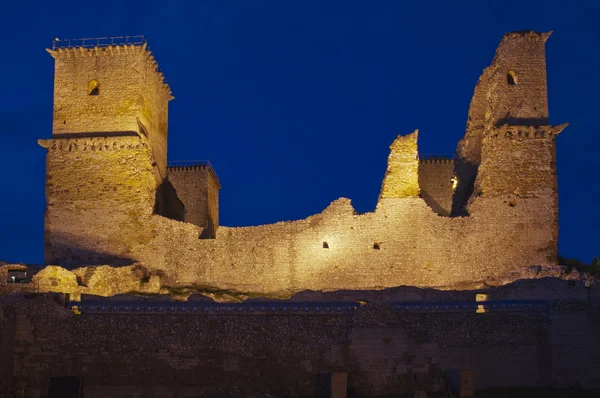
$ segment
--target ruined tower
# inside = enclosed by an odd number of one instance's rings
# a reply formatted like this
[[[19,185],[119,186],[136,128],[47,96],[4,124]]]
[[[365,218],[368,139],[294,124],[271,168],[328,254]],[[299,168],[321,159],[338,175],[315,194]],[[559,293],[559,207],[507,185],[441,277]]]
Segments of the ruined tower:
[[[507,33],[499,45],[491,65],[484,70],[476,86],[469,110],[466,133],[458,145],[455,169],[459,184],[453,199],[453,215],[468,215],[469,204],[476,198],[499,198],[512,207],[518,206],[519,199],[538,199],[538,206],[547,210],[546,215],[556,232],[558,228],[558,214],[555,151],[555,137],[567,125],[548,126],[548,101],[546,73],[545,43],[552,32],[542,33],[527,31]],[[549,247],[549,257],[556,258],[557,244],[557,231]]]
[[[117,44],[113,41],[78,41],[54,42],[52,49],[47,50],[55,60],[53,129],[51,140],[40,140],[40,145],[48,149],[46,194],[47,206],[45,229],[46,244],[45,259],[46,263],[77,264],[131,262],[128,254],[130,246],[149,240],[153,231],[143,226],[144,218],[150,216],[157,206],[156,190],[166,177],[167,125],[168,103],[172,97],[171,92],[143,38],[124,38]]]

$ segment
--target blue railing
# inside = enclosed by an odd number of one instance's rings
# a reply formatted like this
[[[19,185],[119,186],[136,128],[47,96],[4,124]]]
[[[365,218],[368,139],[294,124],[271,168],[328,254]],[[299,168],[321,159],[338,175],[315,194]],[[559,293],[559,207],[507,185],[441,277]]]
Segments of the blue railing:
[[[259,314],[278,313],[301,314],[311,313],[334,314],[348,313],[356,310],[360,305],[354,302],[308,303],[255,302],[251,303],[219,303],[209,302],[205,303],[183,302],[137,301],[127,301],[123,302],[108,300],[94,300],[94,301],[71,302],[71,307],[76,307],[82,313],[151,313],[158,314],[162,313],[217,314]]]
[[[494,301],[484,301],[480,302],[472,301],[442,302],[408,302],[394,303],[392,307],[402,312],[475,312],[481,305],[487,311],[491,311],[495,312],[502,311],[543,311],[549,308],[548,302],[543,300],[496,300]]]
[[[147,43],[143,35],[138,35],[136,36],[117,36],[111,37],[89,38],[65,39],[54,38],[52,45],[52,49],[55,50],[59,48],[71,48],[82,47],[86,48],[103,47],[122,45],[130,45],[139,46]]]
[[[70,303],[71,308],[77,307],[78,311],[82,313],[158,314],[178,313],[183,314],[257,314],[348,314],[357,310],[362,305],[357,302],[253,302],[236,303],[190,302],[161,301],[152,299],[135,301],[119,301],[107,299],[94,299]],[[484,308],[486,312],[541,312],[549,310],[549,302],[542,300],[500,300],[480,302],[471,301],[449,302],[401,302],[391,303],[394,309],[404,313],[470,312],[474,313],[479,309]]]

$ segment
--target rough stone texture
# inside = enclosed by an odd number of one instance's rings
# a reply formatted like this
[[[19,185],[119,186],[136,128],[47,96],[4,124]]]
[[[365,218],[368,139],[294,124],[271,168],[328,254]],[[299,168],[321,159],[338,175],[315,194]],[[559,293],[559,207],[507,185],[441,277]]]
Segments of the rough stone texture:
[[[90,265],[109,264],[120,265],[133,263],[129,253],[132,245],[150,242],[152,231],[144,221],[154,212],[156,185],[149,146],[143,138],[135,136],[114,137],[64,138],[41,141],[41,145],[48,148],[46,188],[47,207],[45,223],[45,260],[47,264],[76,265]]]
[[[456,154],[456,173],[459,182],[453,205],[453,212],[458,215],[464,214],[468,202],[473,192],[478,168],[482,158],[482,143],[484,136],[489,134],[496,127],[504,125],[540,126],[548,124],[548,103],[546,77],[545,42],[551,33],[537,33],[529,31],[507,33],[499,45],[492,63],[483,72],[477,83],[470,106],[465,136],[458,144]],[[516,72],[516,84],[511,85],[507,76],[510,71]]]
[[[105,297],[134,292],[145,293],[159,293],[160,289],[160,275],[152,275],[144,268],[138,265],[130,266],[117,268],[108,266],[88,267],[77,269],[73,271],[80,279],[81,286],[79,290],[79,294],[91,294]]]
[[[473,203],[470,217],[452,218],[440,217],[420,198],[383,199],[375,212],[357,215],[347,199],[339,199],[322,213],[304,220],[252,227],[237,228],[219,227],[216,240],[198,240],[196,230],[185,224],[155,216],[157,236],[154,246],[139,253],[140,262],[151,267],[161,268],[179,284],[202,283],[240,290],[267,292],[304,290],[367,289],[404,285],[425,286],[449,286],[464,282],[483,281],[524,265],[552,265],[547,254],[553,250],[553,231],[547,208],[536,198],[516,199],[514,208],[503,198],[482,199]],[[322,248],[325,241],[329,248]]]
[[[357,215],[348,199],[339,199],[321,213],[302,220],[250,227],[233,228],[218,226],[218,184],[207,168],[171,168],[169,180],[186,211],[182,222],[157,215],[156,185],[164,183],[153,173],[154,146],[143,137],[57,138],[51,141],[41,142],[48,150],[47,262],[65,266],[142,264],[151,272],[163,271],[163,283],[183,287],[196,284],[263,294],[290,294],[301,290],[376,289],[405,285],[424,287],[454,287],[501,280],[521,267],[556,265],[557,227],[556,173],[554,139],[562,127],[547,126],[547,101],[544,44],[547,34],[510,33],[502,40],[491,66],[486,68],[475,90],[464,139],[458,144],[455,168],[459,182],[453,201],[453,217],[447,217],[451,185],[449,164],[437,165],[418,162],[417,132],[397,139],[392,143],[387,169],[376,211]],[[506,75],[511,71],[516,73],[517,85],[511,85]],[[75,55],[56,55],[58,59],[78,59]],[[89,53],[88,59],[113,59]],[[62,85],[83,83],[70,79]],[[113,118],[114,112],[106,111],[106,119]],[[89,142],[100,142],[98,150]],[[114,68],[128,68],[118,62]],[[81,115],[89,110],[82,104]],[[433,202],[444,203],[437,209]],[[79,106],[72,102],[70,110]]]
[[[149,140],[153,158],[162,180],[166,175],[167,133],[168,101],[172,98],[170,90],[158,68],[154,58],[145,45],[139,46],[110,46],[102,48],[60,48],[54,51],[48,50],[55,59],[53,137],[92,135],[113,135],[126,132],[135,132]],[[99,85],[98,95],[88,95],[88,87],[91,80],[96,80]]]
[[[195,165],[191,166],[173,166],[168,168],[168,177],[169,181],[175,189],[178,197],[182,202],[185,208],[185,213],[183,221],[196,225],[205,229],[203,234],[207,237],[214,238],[218,225],[218,192],[221,187],[219,180],[211,166],[207,165]]]
[[[444,158],[426,158],[424,159],[419,159],[418,179],[421,190],[420,195],[429,206],[438,214],[444,216],[450,215],[454,191],[453,187],[454,167],[454,163],[452,159]]]
[[[420,191],[418,175],[419,166],[417,142],[418,136],[418,129],[411,134],[397,137],[390,147],[390,154],[388,158],[388,167],[384,178],[380,195],[380,200],[385,199],[414,197],[418,196]]]
[[[443,390],[446,376],[462,369],[475,369],[475,388],[572,386],[575,382],[585,389],[600,388],[597,372],[600,349],[600,312],[588,299],[553,302],[551,311],[468,313],[400,313],[388,304],[367,303],[351,314],[238,314],[234,311],[221,314],[75,314],[66,310],[50,296],[28,298],[14,297],[1,301],[0,314],[0,391],[7,396],[21,392],[24,397],[43,397],[50,376],[80,376],[86,397],[170,397],[175,396],[222,397],[272,396],[277,397],[324,396],[323,376],[339,372],[348,373],[349,396],[390,396],[422,390],[432,392]],[[562,281],[557,290],[586,293],[583,287],[572,288]]]

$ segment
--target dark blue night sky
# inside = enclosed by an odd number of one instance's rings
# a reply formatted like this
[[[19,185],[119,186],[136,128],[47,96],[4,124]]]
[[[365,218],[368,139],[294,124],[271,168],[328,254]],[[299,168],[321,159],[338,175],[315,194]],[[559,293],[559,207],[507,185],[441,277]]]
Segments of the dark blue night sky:
[[[64,38],[145,35],[177,99],[171,102],[169,126],[169,161],[210,159],[222,182],[220,213],[222,226],[252,225],[302,218],[321,211],[339,196],[349,197],[359,212],[374,210],[386,165],[389,145],[397,135],[420,129],[420,153],[451,154],[464,132],[470,98],[481,71],[490,63],[503,33],[515,30],[555,31],[547,43],[550,124],[571,123],[557,139],[560,212],[560,253],[588,262],[600,253],[600,155],[600,95],[600,1],[441,1],[309,0],[119,1],[56,1],[3,3],[0,7],[0,71],[2,78],[0,101],[0,159],[4,180],[0,202],[0,260],[42,263],[43,244],[45,152],[35,140],[51,136],[53,60],[45,51],[55,37]]]

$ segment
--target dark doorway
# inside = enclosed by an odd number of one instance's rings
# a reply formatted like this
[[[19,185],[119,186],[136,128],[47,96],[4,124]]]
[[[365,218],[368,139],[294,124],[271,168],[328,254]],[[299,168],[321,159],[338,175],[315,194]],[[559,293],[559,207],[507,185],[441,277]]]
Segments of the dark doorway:
[[[48,388],[47,398],[80,398],[80,378],[75,376],[66,376],[64,377],[51,377],[49,381]]]

